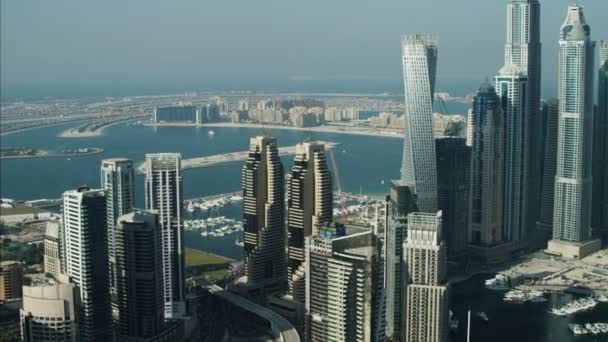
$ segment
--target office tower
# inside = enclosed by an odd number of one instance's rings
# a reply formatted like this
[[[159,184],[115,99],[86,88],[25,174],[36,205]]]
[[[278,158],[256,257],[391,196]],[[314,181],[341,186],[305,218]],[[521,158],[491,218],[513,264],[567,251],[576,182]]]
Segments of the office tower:
[[[294,165],[286,179],[287,196],[288,264],[287,272],[288,278],[288,292],[297,302],[305,303],[305,265],[304,261],[305,247],[305,237],[318,233],[320,227],[325,226],[333,220],[333,202],[331,178],[326,159],[324,145],[309,142],[296,145],[296,154],[294,160]]]
[[[468,240],[471,245],[487,247],[499,244],[503,241],[502,220],[503,203],[504,161],[504,120],[499,98],[492,85],[483,82],[473,101],[473,133],[471,157],[469,204],[469,235]]]
[[[468,146],[472,146],[473,142],[474,121],[473,109],[469,109],[467,113],[467,118],[466,139],[466,145]]]
[[[446,266],[447,261],[445,245],[442,239],[441,228],[442,221],[441,212],[436,214],[426,213],[412,213],[408,215],[408,228],[404,259],[405,267],[405,321],[402,342],[446,342],[449,324],[448,289],[446,281]]]
[[[398,338],[401,334],[402,321],[403,317],[402,312],[402,295],[403,261],[403,243],[406,235],[407,223],[407,215],[411,212],[417,211],[414,195],[408,186],[402,184],[400,180],[396,180],[391,183],[390,193],[385,206],[385,219],[386,225],[384,255],[385,262],[386,302],[386,336],[393,338]]]
[[[539,147],[542,145],[540,105],[541,83],[541,53],[540,30],[540,4],[538,0],[510,0],[507,10],[507,31],[505,49],[505,65],[518,65],[527,77],[526,89],[520,94],[524,113],[522,126],[525,130],[524,135],[527,142],[524,147],[527,151],[525,154],[527,159],[525,163],[527,167],[525,177],[528,184],[525,194],[526,198],[526,218],[524,230],[532,230],[538,217],[538,209],[540,202],[541,176],[541,162],[542,152]],[[507,140],[511,128],[507,121]],[[513,221],[507,217],[512,214],[505,211],[505,216],[508,221]],[[505,194],[508,195],[509,190],[507,179]],[[509,162],[508,158],[504,166],[509,167]],[[505,118],[509,119],[509,113],[505,113]],[[507,231],[512,228],[506,227]],[[510,206],[509,202],[504,204]],[[509,177],[508,172],[505,177]]]
[[[526,118],[527,92],[526,93],[527,82],[526,69],[515,64],[511,64],[503,67],[495,79],[496,91],[500,98],[500,103],[505,121],[504,176],[503,225],[506,240],[513,242],[524,242],[527,235],[526,225],[528,214],[528,187],[529,175],[528,154],[531,150],[527,148],[530,143],[526,133],[529,128]]]
[[[608,132],[608,41],[601,41],[599,44],[600,56],[600,66],[598,78],[598,101],[593,123],[594,131],[593,172],[593,197],[592,226],[604,240],[608,240]]]
[[[60,238],[62,234],[62,230],[59,222],[49,222],[46,226],[44,238],[44,272],[50,274],[55,277],[62,273],[61,263],[62,255],[61,250],[62,246],[60,242]]]
[[[466,138],[452,137],[444,137],[435,140],[436,147],[437,167],[438,203],[439,210],[443,212],[443,232],[447,247],[448,257],[456,259],[464,256],[467,244],[468,236],[468,191],[471,148],[466,145]]]
[[[0,261],[0,303],[11,300],[21,298],[22,294],[23,274],[23,267],[20,261]]]
[[[65,251],[66,261],[66,275],[70,278],[70,282],[79,288],[80,315],[78,324],[79,328],[78,336],[81,341],[102,341],[109,340],[112,335],[111,314],[109,286],[108,255],[106,208],[106,198],[104,190],[81,187],[75,190],[66,191],[63,195],[63,210],[64,230],[66,245]]]
[[[47,342],[71,342],[80,341],[77,334],[77,320],[79,295],[77,287],[73,284],[58,284],[54,285],[30,286],[23,286],[23,301],[20,313],[21,337],[23,342],[49,341]]]
[[[161,230],[163,287],[165,319],[174,319],[183,318],[187,313],[185,289],[185,259],[183,229],[181,217],[182,211],[182,192],[181,155],[177,153],[146,154],[145,201],[146,209],[157,211]]]
[[[114,229],[117,218],[132,211],[134,203],[134,170],[132,161],[128,159],[119,158],[101,160],[100,174],[101,178],[101,188],[106,190],[106,198],[108,237],[108,249],[110,276],[110,292],[113,298],[116,293],[116,272],[114,240]]]
[[[242,169],[244,241],[245,265],[247,281],[250,285],[272,286],[285,287],[287,270],[286,265],[284,215],[284,200],[283,167],[279,157],[276,138],[262,136],[251,138],[248,158]]]
[[[164,305],[162,279],[162,256],[161,233],[157,212],[152,211],[136,210],[118,218],[115,231],[116,262],[117,270],[117,291],[119,315],[120,318],[117,325],[117,333],[121,340],[134,340],[151,338],[162,332]]]
[[[405,184],[409,185],[416,195],[419,210],[423,212],[435,212],[437,208],[437,189],[435,149],[432,110],[435,86],[438,41],[433,36],[422,34],[403,35],[402,42],[402,54],[405,96],[405,108],[406,128],[404,132],[404,152],[401,173],[401,179]]]
[[[542,113],[544,120],[543,148],[544,152],[543,159],[543,169],[541,200],[540,212],[537,224],[537,229],[544,231],[551,232],[553,223],[553,209],[554,199],[555,179],[557,163],[557,153],[559,104],[557,99],[551,98],[543,103],[542,109]]]
[[[174,106],[172,107],[161,107],[155,108],[153,117],[155,123],[170,122],[181,122],[200,123],[200,113],[198,109],[194,106]]]
[[[374,302],[376,285],[374,277],[374,265],[377,259],[377,242],[373,232],[369,230],[364,230],[345,236],[337,231],[328,230],[315,237],[311,236],[307,237],[306,256],[306,262],[310,271],[306,273],[308,290],[306,296],[306,340],[311,342],[340,341],[371,341],[375,333],[373,323],[378,312],[374,312]]]
[[[549,242],[548,251],[566,257],[581,258],[598,248],[599,241],[589,241],[591,237],[592,175],[593,109],[594,43],[590,39],[590,27],[586,23],[582,8],[578,6],[569,6],[567,16],[561,28],[559,59],[558,87],[559,105],[558,144],[556,177],[554,198],[553,239]]]

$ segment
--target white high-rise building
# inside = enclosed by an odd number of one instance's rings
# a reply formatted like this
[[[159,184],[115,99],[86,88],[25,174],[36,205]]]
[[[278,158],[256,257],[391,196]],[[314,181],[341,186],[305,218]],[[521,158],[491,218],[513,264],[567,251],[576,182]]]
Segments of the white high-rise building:
[[[333,231],[324,231],[317,237],[310,236],[306,238],[306,255],[307,271],[306,313],[307,317],[306,322],[307,340],[312,342],[341,341],[345,342],[358,341],[373,341],[376,334],[376,316],[380,314],[377,310],[376,293],[377,285],[375,281],[374,273],[378,255],[378,247],[376,238],[372,231],[367,230],[347,235]]]
[[[94,341],[109,340],[112,335],[112,329],[109,284],[106,208],[106,200],[105,191],[100,189],[93,190],[86,187],[82,187],[77,189],[64,192],[63,197],[63,215],[65,240],[66,274],[72,283],[79,288],[80,313],[78,325],[79,329],[78,337],[80,341]]]
[[[249,156],[242,169],[243,203],[243,210],[245,266],[248,285],[272,288],[283,288],[287,281],[286,253],[285,212],[283,166],[280,160],[277,146],[277,142],[275,138],[265,136],[251,137]]]
[[[74,342],[83,340],[78,336],[77,322],[79,295],[78,288],[73,284],[66,284],[48,285],[37,286],[23,286],[23,300],[22,307],[20,311],[21,329],[21,340],[25,342],[47,341],[50,342]]]
[[[529,178],[528,154],[530,150],[528,147],[530,143],[527,134],[529,123],[526,119],[527,94],[526,89],[528,81],[526,70],[514,63],[503,67],[495,78],[495,84],[496,92],[500,98],[500,103],[505,123],[504,176],[503,223],[504,239],[508,241],[523,241],[527,235],[528,195],[529,188],[528,184]]]
[[[442,239],[441,228],[442,222],[441,211],[436,214],[426,213],[412,213],[408,215],[408,228],[404,259],[406,275],[404,324],[402,342],[447,342],[449,324],[448,289],[446,281],[446,275],[447,257],[445,244]]]
[[[61,264],[63,256],[62,253],[62,245],[61,240],[63,233],[60,222],[53,221],[46,224],[44,239],[44,272],[52,275],[55,277],[59,276],[63,270]]]
[[[590,28],[585,20],[581,6],[569,6],[566,18],[561,28],[558,83],[559,113],[557,166],[554,199],[553,240],[549,242],[548,251],[567,257],[580,258],[598,248],[599,241],[589,241],[591,237],[592,164],[594,73],[594,52],[595,44],[590,38]]]
[[[159,222],[161,229],[162,262],[164,307],[166,319],[177,319],[185,317],[187,313],[185,281],[185,252],[182,221],[181,217],[183,196],[182,192],[181,155],[177,153],[146,154],[145,201],[146,210],[156,210],[159,216]]]
[[[333,202],[331,176],[327,163],[324,145],[315,143],[305,142],[296,146],[296,153],[294,161],[294,165],[286,179],[287,197],[288,273],[288,291],[297,302],[305,303],[305,238],[311,235],[316,235],[321,227],[331,223],[333,212]]]
[[[527,78],[526,88],[522,90],[521,99],[524,112],[522,129],[527,143],[523,146],[527,151],[525,155],[527,168],[525,176],[528,186],[524,194],[527,198],[525,208],[525,230],[532,230],[538,217],[540,201],[541,181],[541,173],[542,139],[541,128],[542,120],[540,112],[541,108],[540,102],[541,84],[541,53],[540,30],[540,4],[538,0],[509,0],[507,8],[507,23],[504,66],[516,65],[522,69]],[[506,137],[511,133],[507,122]],[[509,191],[505,184],[505,192]],[[507,121],[510,118],[505,113]],[[505,216],[510,215],[506,211]]]
[[[406,126],[404,134],[404,149],[401,180],[412,188],[417,197],[417,204],[420,211],[425,212],[435,212],[437,208],[437,179],[434,135],[432,110],[435,87],[438,42],[435,37],[425,34],[409,34],[402,37],[402,56],[405,94],[405,114]]]
[[[110,274],[110,290],[111,294],[116,294],[116,270],[114,240],[114,229],[117,218],[132,211],[134,203],[134,170],[132,160],[123,158],[102,159],[100,170],[101,188],[106,190],[107,210],[108,242],[108,250]]]

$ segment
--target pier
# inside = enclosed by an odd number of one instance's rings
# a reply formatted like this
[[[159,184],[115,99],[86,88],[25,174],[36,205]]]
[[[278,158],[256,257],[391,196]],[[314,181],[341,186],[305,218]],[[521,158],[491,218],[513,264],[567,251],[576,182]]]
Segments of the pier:
[[[248,157],[249,151],[240,151],[236,152],[186,159],[182,159],[181,169],[184,170],[196,168],[201,168],[233,163],[245,161]],[[296,146],[282,147],[278,148],[280,156],[294,155],[296,151]],[[317,143],[325,145],[325,149],[332,149],[339,145],[339,143],[332,142],[318,141]],[[140,173],[146,173],[146,168],[145,163],[143,163],[137,168]]]

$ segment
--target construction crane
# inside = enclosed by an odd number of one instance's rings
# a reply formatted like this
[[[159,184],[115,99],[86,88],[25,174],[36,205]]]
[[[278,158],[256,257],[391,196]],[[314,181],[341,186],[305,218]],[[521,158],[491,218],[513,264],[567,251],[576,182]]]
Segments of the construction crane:
[[[348,221],[347,214],[348,214],[346,202],[347,198],[343,194],[343,190],[339,174],[339,169],[338,169],[333,150],[331,147],[328,151],[331,161],[332,165],[335,175],[336,184],[338,189],[338,195],[340,199],[341,207],[341,217],[342,215],[341,222],[342,224],[346,224]]]

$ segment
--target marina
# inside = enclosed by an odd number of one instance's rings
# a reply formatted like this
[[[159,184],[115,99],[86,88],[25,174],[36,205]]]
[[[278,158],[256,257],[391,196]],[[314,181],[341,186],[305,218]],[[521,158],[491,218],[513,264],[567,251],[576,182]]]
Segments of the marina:
[[[550,312],[555,315],[560,316],[566,316],[575,314],[581,312],[587,311],[592,309],[599,303],[591,297],[587,297],[585,298],[578,299],[564,305],[560,307],[551,309]]]
[[[571,332],[575,335],[591,335],[608,334],[608,323],[597,322],[595,323],[573,324],[568,325]]]

